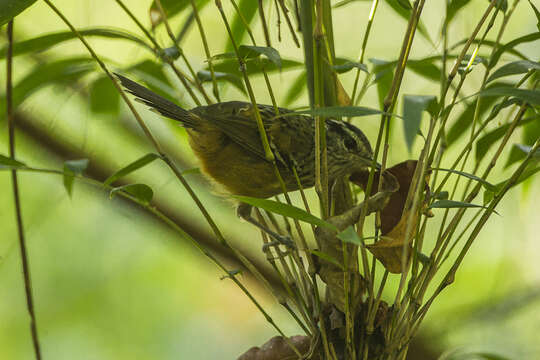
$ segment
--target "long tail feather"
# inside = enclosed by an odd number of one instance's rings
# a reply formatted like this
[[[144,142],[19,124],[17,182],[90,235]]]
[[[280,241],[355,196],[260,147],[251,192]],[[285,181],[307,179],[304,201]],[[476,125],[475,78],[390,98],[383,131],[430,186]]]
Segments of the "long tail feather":
[[[115,73],[115,74],[125,89],[130,93],[136,96],[138,101],[143,103],[149,106],[163,116],[182,122],[186,127],[194,127],[197,117],[191,113],[152,91],[145,87],[119,74]]]

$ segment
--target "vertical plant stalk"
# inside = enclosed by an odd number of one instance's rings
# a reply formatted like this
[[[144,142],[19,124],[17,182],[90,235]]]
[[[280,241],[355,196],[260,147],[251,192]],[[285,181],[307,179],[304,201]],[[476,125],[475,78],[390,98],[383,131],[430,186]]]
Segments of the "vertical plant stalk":
[[[271,46],[271,42],[269,33],[267,25],[266,16],[265,16],[263,0],[258,0],[258,7],[260,19],[264,34],[266,45],[266,46],[270,47]]]
[[[18,181],[16,169],[11,169],[11,175],[14,203],[21,260],[23,273],[25,293],[27,308],[30,318],[30,327],[35,359],[41,360],[41,351],[38,334],[32,289],[31,277],[29,259],[26,244],[23,222]],[[15,121],[13,105],[13,88],[12,84],[13,60],[13,32],[14,20],[10,20],[7,26],[7,37],[8,45],[6,57],[6,102],[8,129],[9,153],[10,159],[15,159]]]

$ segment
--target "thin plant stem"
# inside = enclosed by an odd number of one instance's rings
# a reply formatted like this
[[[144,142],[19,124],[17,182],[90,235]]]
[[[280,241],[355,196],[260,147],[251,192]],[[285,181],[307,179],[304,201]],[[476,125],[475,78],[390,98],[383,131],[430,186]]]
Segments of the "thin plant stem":
[[[13,196],[19,246],[21,259],[27,309],[30,319],[30,325],[31,337],[34,351],[34,355],[37,360],[41,359],[41,351],[37,327],[32,287],[29,259],[25,236],[21,206],[20,194],[17,173],[17,169],[11,169],[11,175]],[[9,20],[7,27],[7,40],[8,44],[6,56],[6,104],[8,128],[9,154],[10,158],[14,160],[16,151],[15,142],[15,119],[13,105],[13,86],[12,82],[13,64],[13,34],[14,20]]]

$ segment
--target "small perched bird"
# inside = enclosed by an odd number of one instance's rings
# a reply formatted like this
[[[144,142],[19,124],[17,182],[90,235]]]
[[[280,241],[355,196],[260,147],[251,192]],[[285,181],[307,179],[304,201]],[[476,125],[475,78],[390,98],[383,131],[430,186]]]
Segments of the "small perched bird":
[[[201,164],[201,170],[232,194],[261,198],[267,198],[283,192],[274,170],[274,165],[266,159],[252,103],[234,101],[218,103],[186,110],[137,83],[121,75],[116,74],[123,86],[141,102],[149,106],[163,116],[179,121],[187,130],[190,145]],[[294,113],[290,110],[279,108],[277,115],[274,106],[264,105],[257,105],[280,173],[288,191],[293,191],[299,188],[293,169],[297,171],[302,187],[308,188],[315,184],[315,123],[314,118]],[[328,177],[330,182],[353,172],[364,170],[371,165],[373,154],[368,140],[361,130],[349,123],[339,120],[327,119],[326,126]],[[241,204],[238,209],[238,215],[253,223],[255,220],[251,218],[251,207]]]

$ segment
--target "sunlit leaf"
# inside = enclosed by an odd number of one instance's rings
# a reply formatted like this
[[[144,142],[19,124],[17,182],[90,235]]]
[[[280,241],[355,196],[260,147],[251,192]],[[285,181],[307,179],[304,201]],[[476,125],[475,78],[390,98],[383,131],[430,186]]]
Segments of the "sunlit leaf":
[[[82,174],[86,169],[88,167],[89,161],[88,159],[78,159],[76,160],[69,160],[64,162],[64,173],[63,180],[64,186],[69,196],[71,197],[73,188],[74,176]]]
[[[115,114],[118,112],[120,105],[120,95],[110,79],[106,76],[101,76],[90,84],[89,92],[90,96],[90,109],[96,113],[111,113]]]
[[[0,168],[13,169],[25,167],[27,166],[23,163],[0,154]]]
[[[344,242],[349,243],[360,246],[362,245],[362,240],[361,240],[353,226],[349,226],[344,230],[337,234],[337,237]]]
[[[233,195],[232,197],[242,202],[268,211],[274,213],[285,216],[315,225],[337,231],[335,226],[321,219],[310,214],[304,210],[294,206],[282,203],[272,200],[249,197],[245,196]]]
[[[126,166],[117,171],[106,179],[104,182],[105,185],[109,185],[121,178],[149,164],[161,157],[157,154],[149,153],[138,159]]]
[[[481,91],[479,94],[481,97],[500,96],[512,96],[519,99],[532,105],[540,105],[540,90],[532,90],[515,88],[503,87],[496,87]]]
[[[108,195],[112,198],[120,191],[125,192],[132,196],[136,199],[145,204],[148,204],[152,200],[153,196],[153,192],[151,188],[147,185],[143,184],[130,184],[122,186],[113,188]]]
[[[506,52],[512,51],[514,47],[523,43],[536,41],[540,39],[540,32],[530,34],[526,35],[513,40],[502,46],[498,47],[494,54],[492,55],[491,60],[489,66],[491,68],[495,66],[499,60],[502,55]]]
[[[487,209],[487,207],[480,205],[469,203],[459,201],[449,200],[438,200],[430,205],[429,208],[441,208],[445,209],[456,208],[482,208]]]
[[[334,118],[347,117],[354,117],[374,115],[379,114],[383,114],[383,112],[377,109],[370,108],[357,106],[335,106],[331,107],[325,107],[310,109],[296,111],[295,113],[308,114],[313,116],[330,117]]]
[[[465,177],[478,182],[482,184],[486,189],[490,190],[494,190],[495,186],[487,181],[475,175],[461,171],[451,169],[437,168],[433,168],[433,170],[441,171],[445,171],[460,175],[461,176]]]
[[[343,270],[344,268],[343,264],[342,264],[337,260],[331,256],[321,251],[317,250],[309,250],[311,254],[312,254],[322,259],[331,263],[339,268]]]
[[[229,83],[243,93],[246,93],[243,83],[240,77],[230,73],[214,72],[214,74],[216,81],[223,81]],[[201,82],[211,82],[212,80],[211,72],[206,70],[201,70],[197,72],[197,76]]]
[[[412,95],[405,95],[403,105],[403,122],[405,139],[409,152],[412,151],[412,146],[417,135],[420,129],[420,125],[423,111],[427,111],[433,113],[434,108],[437,104],[437,98],[434,96]]]
[[[16,42],[13,47],[13,56],[22,55],[28,53],[35,53],[43,51],[69,40],[76,39],[77,37],[72,31],[63,31],[54,33],[43,35],[27,40]],[[92,28],[79,30],[80,35],[87,37],[90,36],[101,37],[111,39],[118,39],[131,41],[153,52],[152,47],[139,37],[123,30],[117,30],[101,28]],[[7,45],[0,49],[0,59],[5,58],[7,49]]]
[[[531,61],[523,60],[512,62],[503,66],[498,69],[488,78],[487,82],[490,82],[496,79],[506,76],[525,73],[532,69],[540,69],[540,63]]]
[[[37,0],[0,0],[0,26],[5,24],[20,13],[33,4]]]
[[[238,49],[238,55],[241,57],[246,59],[259,57],[259,56],[263,55],[267,58],[279,68],[281,68],[281,58],[279,52],[275,48],[271,47],[267,47],[247,45],[240,45]]]

